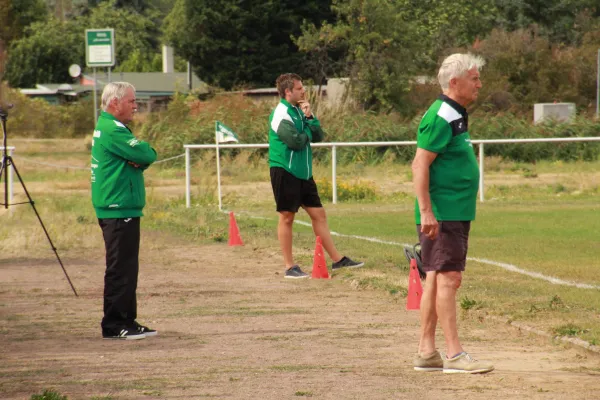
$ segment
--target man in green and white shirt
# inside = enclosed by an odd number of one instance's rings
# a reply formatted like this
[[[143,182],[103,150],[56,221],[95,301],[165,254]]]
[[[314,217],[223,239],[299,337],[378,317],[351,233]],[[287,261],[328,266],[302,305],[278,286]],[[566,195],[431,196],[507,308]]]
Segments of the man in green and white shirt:
[[[313,113],[310,104],[306,99],[305,91],[300,75],[287,73],[277,77],[276,84],[281,100],[269,116],[269,161],[271,182],[279,218],[277,231],[285,266],[284,277],[294,279],[309,277],[293,260],[292,247],[292,228],[295,217],[300,208],[304,209],[311,219],[313,230],[316,236],[321,238],[323,247],[333,261],[332,269],[362,267],[364,263],[350,259],[339,252],[334,243],[328,226],[326,214],[320,200],[317,187],[312,174],[312,150],[310,144],[322,141],[324,135],[319,121]]]
[[[475,219],[476,199],[479,177],[478,167],[469,134],[466,106],[476,100],[481,84],[479,70],[485,64],[482,58],[468,54],[454,54],[444,59],[437,77],[444,93],[431,106],[422,118],[417,135],[417,150],[412,166],[416,197],[415,215],[421,250],[422,268],[426,273],[426,281],[420,304],[421,316],[421,332],[418,353],[414,361],[415,370],[423,371],[442,370],[446,373],[484,373],[492,371],[494,367],[490,364],[475,360],[463,350],[458,338],[456,315],[456,294],[461,282],[466,261],[470,223]],[[443,359],[435,345],[435,334],[438,318],[444,334],[446,345],[446,355]]]

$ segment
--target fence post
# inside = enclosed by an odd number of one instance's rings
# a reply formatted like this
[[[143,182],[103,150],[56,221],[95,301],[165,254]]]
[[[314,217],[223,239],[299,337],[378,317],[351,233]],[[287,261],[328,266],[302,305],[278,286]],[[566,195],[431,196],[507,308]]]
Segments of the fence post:
[[[480,201],[483,202],[485,198],[484,193],[484,144],[480,142],[479,147],[479,174],[480,172],[479,187]]]
[[[190,193],[191,180],[190,178],[191,174],[190,161],[190,149],[186,147],[185,150],[185,165],[186,187],[185,191],[186,201],[186,208],[190,208],[191,204]]]
[[[335,145],[333,145],[332,148],[332,156],[331,154],[332,162],[332,203],[335,204],[337,203],[337,186],[336,171],[337,159],[336,161],[337,154],[337,150]]]

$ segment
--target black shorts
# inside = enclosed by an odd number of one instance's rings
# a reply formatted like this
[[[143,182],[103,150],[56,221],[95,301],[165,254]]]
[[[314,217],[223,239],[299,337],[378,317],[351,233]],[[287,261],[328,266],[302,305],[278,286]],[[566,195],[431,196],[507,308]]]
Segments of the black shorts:
[[[438,237],[432,241],[425,234],[421,232],[421,225],[417,225],[417,230],[421,247],[421,256],[424,272],[437,271],[464,271],[465,269],[468,246],[468,240],[470,228],[470,221],[439,221],[439,230]]]
[[[300,206],[317,208],[322,207],[316,184],[312,177],[308,180],[299,179],[284,169],[279,167],[271,167],[270,170],[271,183],[276,204],[277,212],[287,211],[297,213]]]

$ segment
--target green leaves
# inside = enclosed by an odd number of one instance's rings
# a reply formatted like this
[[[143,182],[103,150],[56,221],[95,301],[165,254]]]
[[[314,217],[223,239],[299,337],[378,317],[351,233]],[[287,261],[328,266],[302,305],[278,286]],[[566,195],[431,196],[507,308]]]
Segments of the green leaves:
[[[173,46],[178,54],[191,61],[196,73],[208,82],[226,89],[243,85],[273,86],[276,77],[281,73],[292,71],[304,75],[303,54],[299,54],[290,37],[299,34],[303,19],[318,24],[330,15],[328,2],[314,1],[299,2],[291,6],[286,2],[278,0],[253,0],[241,2],[233,0],[222,1],[212,0],[177,0],[173,9],[165,20],[164,31],[166,41]]]
[[[116,47],[116,71],[129,71],[133,70],[148,71],[160,70],[161,64],[159,45],[160,34],[156,25],[151,18],[138,13],[132,9],[115,7],[116,0],[103,2],[88,14],[64,21],[60,21],[52,17],[44,21],[33,23],[26,28],[21,39],[13,41],[8,53],[9,54],[5,77],[12,87],[34,87],[36,83],[55,83],[72,82],[68,72],[68,66],[75,63],[85,67],[85,48],[84,35],[85,29],[108,27],[115,29]]]

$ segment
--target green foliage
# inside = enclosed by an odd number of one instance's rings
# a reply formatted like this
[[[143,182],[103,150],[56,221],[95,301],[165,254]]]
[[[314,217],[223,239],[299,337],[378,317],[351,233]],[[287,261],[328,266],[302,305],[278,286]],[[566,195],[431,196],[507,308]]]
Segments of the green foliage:
[[[29,400],[66,400],[69,398],[66,396],[62,395],[59,393],[52,390],[46,390],[48,389],[44,390],[42,394],[36,394],[31,396]]]
[[[63,105],[52,105],[41,99],[31,99],[21,94],[16,90],[5,90],[7,100],[15,106],[9,112],[7,123],[7,130],[11,136],[46,138],[59,138],[82,137],[93,130],[94,122],[94,117],[92,99],[88,99]]]
[[[178,95],[164,112],[150,114],[139,120],[134,127],[134,132],[152,143],[164,158],[182,154],[184,144],[195,144],[214,143],[214,129],[215,119],[223,122],[237,133],[242,143],[267,143],[267,118],[276,102],[250,102],[242,95],[218,96],[206,102]],[[404,121],[394,114],[380,115],[367,112],[355,112],[340,118],[338,114],[325,111],[319,116],[328,142],[395,141],[415,141],[419,120]],[[556,137],[587,137],[600,136],[600,126],[595,121],[582,118],[575,119],[573,123],[549,122],[545,124],[535,125],[519,117],[509,114],[495,116],[477,114],[470,120],[473,139],[547,138]],[[486,156],[521,162],[532,162],[541,160],[586,161],[596,160],[600,151],[600,143],[564,143],[490,144],[485,146]],[[414,158],[415,146],[385,146],[381,147],[346,147],[337,149],[337,160],[339,164],[352,164],[367,165],[385,162],[410,162]],[[331,152],[323,149],[314,149],[315,162],[330,163]],[[250,155],[250,160],[266,158],[266,149],[242,150]],[[241,152],[236,149],[222,150],[223,155],[234,157]],[[522,171],[532,177],[535,171]],[[198,157],[198,153],[192,152],[193,157]]]
[[[303,19],[318,24],[330,17],[329,2],[312,0],[292,4],[281,0],[254,0],[241,2],[236,0],[177,0],[170,14],[166,17],[164,27],[165,38],[183,58],[190,60],[197,74],[208,83],[227,89],[244,84],[272,86],[277,76],[291,70],[304,75],[302,64],[303,59],[290,39],[290,35],[298,35]]]
[[[311,397],[313,396],[313,392],[309,391],[296,391],[294,395],[296,396]]]
[[[85,65],[85,42],[83,37],[85,30],[94,27],[110,27],[115,30],[116,44],[116,61],[115,72],[140,68],[144,71],[153,71],[160,70],[161,66],[159,47],[159,33],[156,22],[150,17],[138,13],[128,8],[115,8],[115,0],[102,3],[90,11],[89,15],[84,15],[65,21],[61,21],[53,17],[30,25],[21,39],[13,41],[8,53],[9,55],[6,67],[6,77],[11,87],[34,87],[36,83],[63,83],[72,81],[67,68],[72,64]],[[150,14],[156,19],[156,14]]]
[[[587,35],[585,44],[577,48],[554,45],[534,30],[521,30],[510,32],[495,30],[479,45],[478,52],[488,61],[482,72],[483,87],[480,97],[483,101],[484,107],[494,111],[500,109],[527,110],[527,114],[530,115],[533,103],[568,102],[576,103],[581,111],[590,113],[595,104],[596,91],[595,72],[598,46],[600,46],[600,27],[597,36]],[[497,95],[505,93],[503,102]]]
[[[39,22],[45,20],[48,14],[45,2],[44,0],[22,0],[16,1],[4,1],[0,2],[0,41],[8,45],[14,40],[19,39],[23,34],[26,27],[35,22]]]
[[[469,298],[469,297],[466,296],[460,300],[460,306],[463,310],[467,311],[474,308],[478,308],[480,307],[480,303],[475,300]]]
[[[600,136],[600,125],[595,121],[583,118],[579,118],[571,123],[560,123],[553,120],[543,124],[534,125],[529,121],[508,114],[496,116],[486,116],[471,119],[470,129],[473,139],[503,139],[526,138],[577,137],[591,137]],[[489,144],[485,146],[485,152],[487,156],[499,156],[505,159],[524,162],[533,162],[541,160],[560,160],[567,161],[584,160],[589,161],[596,160],[600,151],[600,146],[594,142],[566,142],[564,143],[541,143]]]
[[[572,323],[568,323],[554,328],[553,331],[555,335],[561,336],[565,336],[576,337],[584,334],[590,330],[582,328],[579,326]]]
[[[346,2],[336,1],[332,7],[338,16],[336,24],[330,25],[326,24],[318,30],[312,25],[304,25],[302,37],[296,40],[301,50],[308,53],[315,51],[322,52],[332,48],[344,49],[345,55],[345,66],[343,73],[351,78],[351,87],[355,98],[368,109],[381,109],[385,110],[402,109],[404,96],[409,86],[409,82],[417,70],[415,59],[416,53],[418,58],[418,36],[415,22],[410,19],[408,14],[401,4],[382,0],[351,0]]]
[[[5,78],[9,83],[11,87],[35,87],[35,83],[71,82],[72,80],[68,73],[69,66],[74,63],[82,64],[85,52],[85,44],[82,37],[83,31],[79,29],[77,25],[69,22],[63,22],[52,18],[43,22],[35,22],[25,29],[25,36],[18,40],[13,41],[8,51],[9,56],[6,66]]]
[[[501,0],[493,0],[497,10],[496,17],[496,26],[509,31],[527,28],[537,24],[541,33],[553,43],[577,44],[590,26],[587,22],[592,18],[600,18],[600,9],[596,0],[513,0],[509,1]]]
[[[115,30],[116,50],[116,62],[115,71],[121,71],[120,63],[125,62],[132,56],[134,57],[143,54],[150,61],[154,59],[154,54],[160,54],[159,49],[160,41],[159,43],[160,33],[158,27],[153,19],[130,8],[118,8],[115,6],[116,0],[112,0],[101,3],[98,7],[94,8],[88,18],[81,18],[80,25],[86,25],[81,30],[79,36],[81,36],[86,28],[95,27],[110,27]]]
[[[448,49],[455,49],[459,47],[469,47],[477,40],[485,37],[497,23],[497,5],[487,0],[440,0],[433,2],[427,2],[411,0],[401,0],[400,2],[408,11],[410,20],[420,21],[417,27],[421,45],[420,49],[426,57],[422,60],[429,63],[424,66],[435,68],[438,55],[448,55],[454,51]]]

